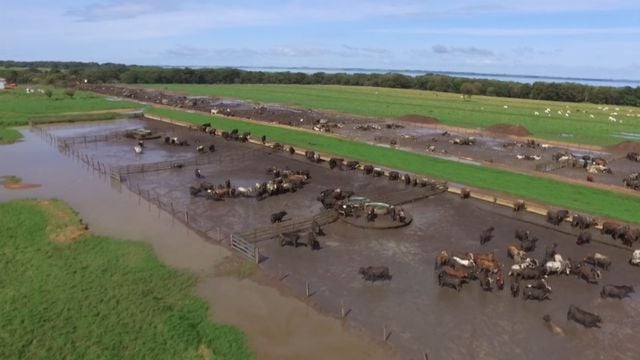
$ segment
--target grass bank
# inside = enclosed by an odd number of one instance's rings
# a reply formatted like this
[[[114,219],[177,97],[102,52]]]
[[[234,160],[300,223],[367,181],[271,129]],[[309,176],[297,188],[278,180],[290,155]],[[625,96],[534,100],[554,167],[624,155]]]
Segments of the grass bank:
[[[604,146],[615,144],[624,140],[625,133],[640,133],[640,108],[617,106],[603,106],[585,103],[573,103],[476,96],[464,101],[458,94],[413,90],[363,87],[311,85],[204,85],[158,84],[147,87],[172,90],[194,95],[224,96],[269,103],[279,103],[306,108],[330,110],[358,115],[380,118],[391,118],[409,114],[417,114],[435,117],[448,125],[469,128],[484,128],[496,124],[515,124],[524,126],[538,138],[582,144]],[[608,121],[610,116],[616,118],[617,122]],[[546,108],[550,109],[548,117],[545,112]]]
[[[53,200],[26,200],[0,204],[0,285],[0,306],[2,313],[0,320],[0,359],[49,359],[54,358],[83,359],[249,359],[253,357],[241,332],[232,327],[210,323],[207,319],[207,304],[191,295],[196,278],[166,267],[154,257],[149,247],[138,243],[119,241],[92,235],[86,231],[74,212],[62,202]]]
[[[255,136],[266,135],[269,140],[320,151],[325,154],[333,154],[434,177],[541,202],[560,207],[568,208],[631,222],[640,223],[640,199],[625,195],[578,185],[569,184],[554,180],[530,176],[507,171],[451,161],[410,152],[393,149],[292,129],[252,123],[239,120],[216,117],[161,108],[150,108],[145,111],[152,115],[199,124],[211,122],[215,127],[226,130],[237,128],[241,131],[249,131]]]
[[[47,88],[53,92],[51,98],[39,92],[27,94],[22,87],[17,89],[0,91],[0,144],[14,142],[22,137],[19,132],[8,127],[27,125],[29,121],[38,122],[103,120],[115,119],[121,116],[114,110],[138,108],[139,104],[123,101],[111,101],[102,96],[80,91],[76,91],[73,97],[66,96],[63,89]],[[94,113],[97,111],[107,111],[102,113]]]
[[[16,130],[11,128],[0,127],[0,145],[9,144],[13,143],[18,140],[22,137],[19,131]]]

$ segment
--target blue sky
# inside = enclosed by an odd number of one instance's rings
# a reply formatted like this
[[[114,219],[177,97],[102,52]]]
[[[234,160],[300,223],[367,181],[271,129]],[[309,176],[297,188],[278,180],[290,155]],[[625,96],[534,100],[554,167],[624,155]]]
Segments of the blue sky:
[[[492,1],[473,0],[421,1],[336,0],[310,1],[237,0],[229,1],[183,0],[179,1],[159,0],[20,0],[6,0],[0,8],[0,59],[27,60],[73,60],[152,65],[188,65],[347,67],[442,70],[580,77],[640,79],[640,0],[514,0]]]

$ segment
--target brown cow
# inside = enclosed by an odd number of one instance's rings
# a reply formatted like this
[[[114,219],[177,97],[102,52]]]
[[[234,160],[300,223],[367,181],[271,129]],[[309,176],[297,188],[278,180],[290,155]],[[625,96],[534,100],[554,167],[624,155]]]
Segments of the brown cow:
[[[448,250],[442,250],[437,256],[436,258],[435,265],[434,269],[436,270],[443,266],[449,265],[450,257],[447,251]]]
[[[611,235],[615,240],[615,238],[617,231],[620,226],[618,223],[610,221],[605,221],[602,226],[601,233],[604,234]]]
[[[521,211],[527,210],[526,209],[526,205],[524,201],[525,200],[516,200],[513,205],[513,211],[517,213]]]
[[[472,277],[470,272],[465,271],[461,269],[457,269],[451,266],[446,266],[441,269],[446,273],[446,274],[452,277],[458,278],[461,279],[469,279]]]
[[[463,199],[465,199],[469,198],[471,193],[469,189],[467,188],[462,188],[460,193],[460,197]]]
[[[487,271],[490,273],[496,273],[501,269],[500,264],[496,261],[490,261],[483,259],[477,259],[479,260],[475,260],[475,262],[477,266],[480,271],[483,270]]]

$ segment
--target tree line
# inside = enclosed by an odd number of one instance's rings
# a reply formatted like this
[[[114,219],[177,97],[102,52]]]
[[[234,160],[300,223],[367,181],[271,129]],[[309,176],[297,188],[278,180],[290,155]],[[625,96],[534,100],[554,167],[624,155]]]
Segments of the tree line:
[[[574,83],[536,82],[532,84],[488,79],[475,79],[436,74],[426,74],[418,76],[412,76],[396,73],[330,73],[276,72],[250,71],[233,68],[205,68],[199,69],[128,65],[108,63],[58,62],[40,61],[36,62],[0,61],[0,77],[6,78],[8,82],[24,83],[41,83],[65,86],[86,80],[91,83],[115,83],[138,84],[163,83],[204,84],[308,84],[365,86],[425,90],[455,93],[459,93],[465,96],[480,95],[515,98],[621,105],[640,106],[640,87],[619,87],[593,86]]]

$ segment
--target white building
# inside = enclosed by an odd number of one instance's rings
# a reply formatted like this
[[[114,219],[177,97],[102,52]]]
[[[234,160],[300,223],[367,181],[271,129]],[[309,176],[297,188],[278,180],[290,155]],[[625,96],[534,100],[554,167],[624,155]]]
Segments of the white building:
[[[0,90],[4,90],[5,88],[6,83],[6,79],[2,78],[0,78]]]

